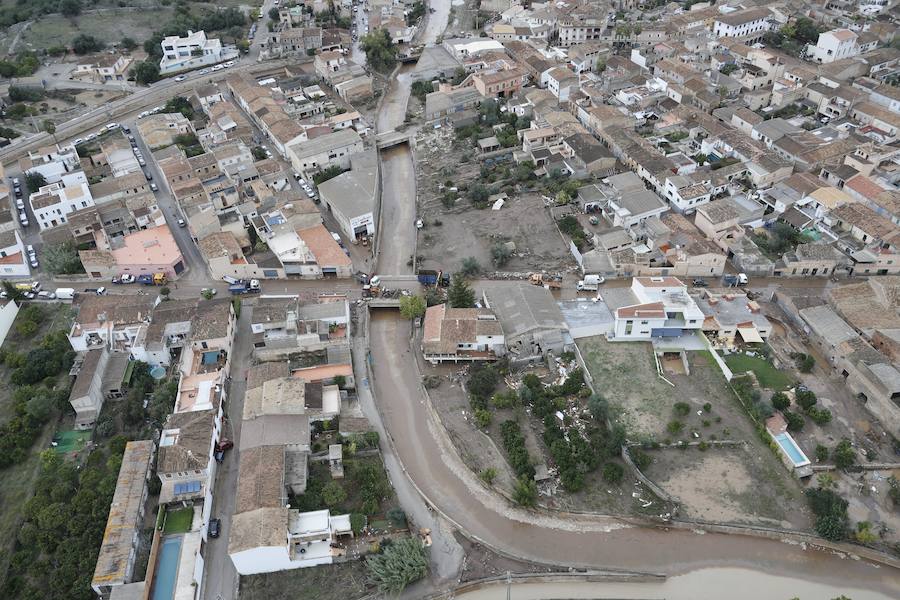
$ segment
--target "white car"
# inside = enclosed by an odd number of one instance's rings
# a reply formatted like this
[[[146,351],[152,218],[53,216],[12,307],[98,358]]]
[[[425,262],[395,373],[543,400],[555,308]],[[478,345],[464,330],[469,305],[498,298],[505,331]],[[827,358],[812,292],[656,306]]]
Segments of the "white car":
[[[151,182],[150,185],[151,190],[155,192],[157,192],[159,189],[156,183]]]
[[[224,67],[229,68],[233,66],[234,66],[235,62],[233,61],[229,61],[225,63],[224,62]]]
[[[95,139],[96,139],[97,135],[93,133],[86,135],[85,141],[91,141]]]
[[[29,255],[33,255],[35,254],[35,250],[33,246],[33,245],[28,244],[30,245],[26,245],[26,253]]]
[[[116,122],[112,122],[106,125],[106,130],[111,131],[119,127],[119,126]]]
[[[25,208],[24,202],[22,198],[17,198],[16,200],[16,204],[17,208],[21,210]]]
[[[76,138],[73,143],[73,145],[77,146],[83,143],[84,140],[81,138]]]
[[[158,113],[164,109],[164,106],[158,106],[151,109],[150,113],[153,114],[154,114]]]
[[[140,166],[142,167],[146,166],[146,163],[144,159],[143,158],[139,158],[138,161]]]
[[[177,76],[174,80],[177,82],[182,82],[186,80],[186,76],[182,75],[181,76]]]
[[[199,71],[200,75],[204,75],[209,73],[211,69],[205,68]]]
[[[145,118],[151,114],[150,111],[142,111],[138,116],[139,119]]]
[[[224,66],[220,64],[218,64],[212,67],[213,72],[214,71],[219,71],[225,68],[224,67]]]
[[[21,224],[25,227],[29,226],[29,221],[25,212],[20,212],[19,215],[19,219]]]
[[[37,268],[39,266],[39,262],[36,256],[33,255],[29,257],[30,266],[33,268]]]
[[[53,292],[46,291],[42,291],[37,294],[38,298],[47,299],[56,299],[56,294]]]

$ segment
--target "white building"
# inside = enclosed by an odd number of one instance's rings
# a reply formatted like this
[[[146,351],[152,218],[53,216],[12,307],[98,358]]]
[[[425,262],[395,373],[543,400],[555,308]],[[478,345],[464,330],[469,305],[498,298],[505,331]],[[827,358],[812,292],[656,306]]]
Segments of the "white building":
[[[83,172],[78,172],[66,176],[60,181],[43,186],[37,192],[30,195],[29,201],[41,231],[53,228],[66,223],[66,216],[75,211],[94,206],[94,202],[86,179]]]
[[[336,555],[340,555],[343,551],[332,546],[336,539],[343,536],[353,537],[349,515],[331,515],[328,509],[301,513],[297,510],[284,507],[264,507],[234,515],[229,539],[229,555],[238,573],[244,575],[273,572],[332,563]]]
[[[633,303],[622,305],[615,309],[615,317],[614,330],[612,339],[619,341],[634,340],[646,340],[665,337],[677,337],[700,330],[703,324],[705,316],[692,297],[688,294],[686,285],[674,277],[636,277],[632,281],[629,300],[634,299]]]
[[[717,17],[713,24],[713,34],[719,38],[742,38],[747,37],[752,38],[748,42],[762,37],[765,32],[769,31],[770,27],[768,20],[772,13],[766,9],[757,8],[748,10],[737,11]]]
[[[171,36],[165,37],[161,43],[163,57],[160,62],[160,73],[166,74],[217,63],[237,56],[237,52],[232,50],[224,49],[219,38],[208,39],[204,31],[194,32],[189,30],[187,37]]]
[[[426,311],[423,328],[422,348],[423,356],[433,364],[440,362],[478,361],[493,360],[505,354],[505,340],[500,323],[492,310],[485,308],[451,308],[444,304],[429,307]]]
[[[0,275],[5,278],[22,277],[30,277],[29,260],[26,254],[24,244],[17,229],[11,229],[6,231],[0,232]]]
[[[286,152],[295,172],[308,176],[335,165],[345,169],[350,168],[350,156],[363,150],[363,142],[358,133],[352,129],[344,129],[310,140],[301,141],[287,146]]]
[[[679,212],[689,214],[693,212],[699,207],[710,202],[712,195],[711,190],[706,186],[701,183],[696,183],[688,177],[680,175],[674,175],[666,178],[664,186],[664,195],[673,207]]]
[[[809,60],[819,63],[829,63],[858,55],[860,51],[858,44],[858,35],[849,29],[835,29],[820,34],[816,45],[808,45],[806,52]]]

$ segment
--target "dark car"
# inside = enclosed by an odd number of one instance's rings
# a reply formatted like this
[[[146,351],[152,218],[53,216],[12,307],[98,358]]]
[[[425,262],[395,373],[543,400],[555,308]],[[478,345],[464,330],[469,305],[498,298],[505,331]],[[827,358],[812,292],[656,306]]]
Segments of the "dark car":
[[[696,287],[708,287],[709,284],[704,280],[699,278],[693,280],[693,286]]]
[[[222,463],[224,459],[225,454],[224,450],[218,449],[214,452],[214,459],[215,459],[217,463]]]
[[[147,181],[152,181],[153,177],[151,176],[153,175],[148,172],[145,172],[145,177]]]
[[[208,533],[211,538],[218,538],[220,534],[221,530],[221,522],[219,518],[210,519],[208,530]]]
[[[226,451],[234,447],[234,443],[231,439],[223,438],[217,445],[217,449],[224,451]]]

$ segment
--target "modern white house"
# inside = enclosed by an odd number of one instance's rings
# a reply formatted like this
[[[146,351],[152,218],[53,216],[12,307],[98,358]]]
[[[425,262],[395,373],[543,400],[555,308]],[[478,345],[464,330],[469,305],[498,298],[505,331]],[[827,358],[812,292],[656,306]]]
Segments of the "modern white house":
[[[688,293],[686,285],[675,277],[637,277],[632,280],[630,292],[633,303],[618,306],[614,311],[615,321],[611,340],[618,341],[650,340],[655,338],[676,337],[692,333],[702,328],[705,316],[694,300]]]
[[[204,31],[193,32],[189,30],[186,37],[170,36],[165,37],[161,43],[163,57],[160,62],[160,74],[167,74],[214,64],[236,57],[238,53],[235,49],[224,48],[218,38],[207,38]]]
[[[65,177],[61,180],[41,187],[38,191],[30,195],[29,200],[33,212],[41,230],[51,229],[66,223],[66,216],[78,210],[94,206],[93,198],[83,172],[78,172]]]
[[[820,34],[816,45],[808,44],[806,53],[809,60],[819,63],[829,63],[844,59],[853,57],[859,54],[858,35],[849,29],[838,28]]]

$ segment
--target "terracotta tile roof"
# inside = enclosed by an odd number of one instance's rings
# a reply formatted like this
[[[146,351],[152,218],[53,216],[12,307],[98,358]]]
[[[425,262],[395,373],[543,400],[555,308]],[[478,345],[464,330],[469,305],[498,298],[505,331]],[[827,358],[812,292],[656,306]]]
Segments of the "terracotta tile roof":
[[[655,303],[651,303],[638,305],[628,306],[617,309],[616,313],[619,318],[664,318],[666,315],[663,304],[660,301]]]
[[[297,231],[297,233],[315,257],[317,262],[321,266],[345,266],[349,267],[352,263],[350,259],[335,241],[328,230],[320,224],[309,228]]]

